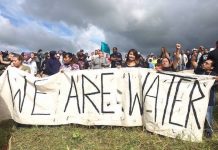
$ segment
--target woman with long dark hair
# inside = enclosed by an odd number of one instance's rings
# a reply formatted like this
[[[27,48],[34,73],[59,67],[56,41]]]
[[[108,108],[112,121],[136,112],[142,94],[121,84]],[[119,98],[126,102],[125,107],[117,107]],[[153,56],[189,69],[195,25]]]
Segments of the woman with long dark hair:
[[[131,48],[128,52],[127,57],[125,63],[121,66],[124,67],[143,67],[142,62],[141,64],[139,57],[140,59],[140,56],[137,51],[138,50],[132,49]]]

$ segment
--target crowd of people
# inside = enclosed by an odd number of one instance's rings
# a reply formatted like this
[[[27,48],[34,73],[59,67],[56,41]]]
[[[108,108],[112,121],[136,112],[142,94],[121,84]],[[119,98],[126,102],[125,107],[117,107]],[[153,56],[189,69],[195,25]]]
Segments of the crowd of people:
[[[19,54],[6,51],[1,51],[0,56],[0,76],[9,65],[18,68],[31,74],[38,77],[45,77],[53,75],[59,72],[68,71],[72,71],[88,69],[118,68],[125,67],[138,67],[155,69],[158,71],[180,71],[193,69],[195,74],[205,75],[209,75],[214,76],[217,81],[218,77],[218,41],[216,41],[216,48],[212,51],[200,45],[198,49],[194,48],[191,50],[183,50],[181,44],[179,43],[176,44],[175,49],[171,55],[168,51],[167,48],[163,47],[161,49],[160,55],[155,55],[151,52],[145,59],[136,49],[130,49],[127,54],[123,58],[117,47],[113,47],[112,54],[105,54],[102,50],[98,49],[94,51],[90,54],[86,53],[82,49],[74,54],[70,52],[58,51],[43,52],[41,49],[36,52],[23,52]],[[215,104],[216,99],[215,94],[215,84],[211,89],[206,120],[206,128],[205,132],[207,137],[211,137],[213,132],[212,128],[213,116],[213,111]]]
[[[58,51],[43,52],[41,49],[36,52],[23,52],[19,54],[6,51],[1,51],[0,56],[0,74],[10,65],[20,69],[26,71],[35,76],[41,77],[53,75],[61,70],[73,71],[73,70],[96,69],[109,68],[132,67],[138,67],[155,69],[159,71],[181,71],[186,70],[195,69],[198,74],[201,70],[203,64],[213,52],[209,53],[209,49],[205,48],[201,46],[197,49],[188,50],[184,51],[180,43],[177,43],[174,50],[172,54],[168,52],[167,48],[163,47],[161,49],[160,55],[155,55],[151,52],[145,59],[138,51],[134,49],[130,49],[123,59],[123,55],[119,52],[117,47],[113,47],[112,54],[105,53],[99,49],[94,51],[90,54],[86,53],[81,49],[75,54],[70,52]],[[213,62],[217,63],[216,59],[213,56]],[[217,74],[217,70],[215,69],[215,70]]]
[[[156,56],[151,53],[145,59],[136,49],[130,49],[123,59],[123,55],[119,52],[117,47],[113,47],[112,54],[105,53],[99,49],[94,51],[89,55],[88,53],[84,53],[84,50],[80,50],[75,54],[70,52],[58,51],[52,51],[43,53],[41,49],[36,52],[25,52],[18,54],[6,51],[1,51],[0,56],[0,73],[1,75],[8,65],[10,65],[20,69],[28,72],[35,76],[41,77],[53,75],[61,70],[73,71],[73,70],[96,69],[109,68],[132,67],[152,68],[153,69],[168,71],[176,71],[188,69],[191,69],[191,62],[192,56],[189,51],[183,52],[185,51],[181,51],[181,44],[178,43],[176,46],[176,49],[172,57],[165,47],[161,47],[161,56]],[[195,62],[198,62],[197,58]]]

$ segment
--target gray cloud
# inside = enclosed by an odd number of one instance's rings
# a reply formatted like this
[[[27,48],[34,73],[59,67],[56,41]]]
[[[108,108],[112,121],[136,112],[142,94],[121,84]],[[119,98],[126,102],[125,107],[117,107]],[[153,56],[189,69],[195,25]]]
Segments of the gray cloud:
[[[168,0],[163,1],[159,0],[155,1],[145,0],[136,0],[132,1],[126,0],[109,0],[111,1],[93,0],[88,1],[84,0],[75,1],[69,0],[40,0],[34,1],[26,0],[21,6],[25,14],[29,15],[40,20],[47,20],[57,23],[61,21],[66,23],[69,26],[80,28],[87,28],[90,23],[95,26],[104,31],[106,40],[110,46],[116,46],[123,51],[125,51],[131,48],[135,48],[141,51],[159,51],[160,47],[163,46],[168,47],[171,51],[174,47],[176,42],[181,42],[184,48],[189,48],[198,47],[199,45],[203,45],[207,47],[212,47],[217,39],[218,27],[217,29],[218,21],[216,16],[216,12],[218,5],[215,0],[202,1],[200,0],[180,1]],[[45,47],[49,46],[49,42],[56,40],[58,45],[52,45],[55,46],[60,47],[60,45],[72,46],[71,42],[45,33],[40,37],[38,37],[39,43],[41,38],[45,38],[46,43],[42,43]],[[35,46],[33,41],[30,43],[24,43]],[[33,40],[37,43],[37,38]],[[30,35],[26,36],[31,39]],[[32,34],[38,34],[37,32]]]
[[[17,28],[13,26],[6,20],[6,23],[2,23],[0,26],[0,27],[5,30],[2,30],[0,35],[1,43],[6,43],[11,46],[14,47],[26,48],[30,50],[37,50],[41,48],[44,49],[48,50],[57,49],[68,49],[72,48],[72,42],[68,40],[62,38],[54,34],[52,34],[41,28],[38,25],[34,24],[28,25],[26,26],[22,26],[22,28],[17,27]]]

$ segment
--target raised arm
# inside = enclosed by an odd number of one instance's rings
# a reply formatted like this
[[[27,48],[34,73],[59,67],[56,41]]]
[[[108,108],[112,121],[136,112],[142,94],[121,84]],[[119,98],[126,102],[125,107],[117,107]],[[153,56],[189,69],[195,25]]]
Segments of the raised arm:
[[[172,66],[175,71],[176,69],[178,66],[178,65],[180,58],[180,51],[177,49],[175,52],[174,56],[175,58],[173,61]]]

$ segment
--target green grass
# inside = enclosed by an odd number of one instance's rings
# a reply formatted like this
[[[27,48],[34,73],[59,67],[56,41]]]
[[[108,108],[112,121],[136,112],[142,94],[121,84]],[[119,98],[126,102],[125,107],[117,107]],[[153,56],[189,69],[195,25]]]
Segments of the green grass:
[[[215,139],[205,141],[202,143],[194,143],[163,137],[145,132],[142,131],[142,128],[137,127],[131,128],[117,127],[113,128],[109,127],[101,128],[91,128],[80,126],[72,125],[74,126],[50,127],[36,128],[26,129],[20,129],[14,132],[12,140],[12,149],[18,150],[19,149],[73,149],[218,149],[217,141]]]
[[[0,140],[0,144],[7,143],[7,139],[12,135],[12,150],[45,150],[49,149],[53,150],[72,149],[129,149],[127,150],[136,149],[200,149],[218,149],[218,105],[215,112],[215,133],[212,139],[208,139],[204,138],[202,143],[187,142],[178,139],[174,139],[153,134],[143,131],[143,127],[133,127],[129,128],[125,127],[95,126],[90,127],[78,125],[51,126],[46,126],[36,127],[38,126],[16,128],[11,121],[3,123],[0,127]]]
[[[12,149],[16,150],[23,149],[33,150],[56,149],[104,149],[140,149],[218,149],[218,112],[218,107],[214,115],[216,116],[215,133],[212,139],[206,139],[205,137],[202,143],[196,143],[188,142],[177,139],[173,139],[153,134],[143,131],[143,127],[133,127],[129,128],[123,127],[107,127],[109,126],[90,127],[78,125],[71,125],[59,126],[51,127],[53,126],[31,127],[26,127],[16,128],[14,125],[13,127],[11,122],[5,122],[1,127],[1,131],[0,133],[6,135],[1,137],[2,141],[6,142],[9,137],[11,132],[12,138]]]
[[[14,125],[14,123],[11,119],[10,121],[5,121],[0,123],[0,150],[2,150],[2,147],[6,147],[9,139],[11,136],[12,129]]]

